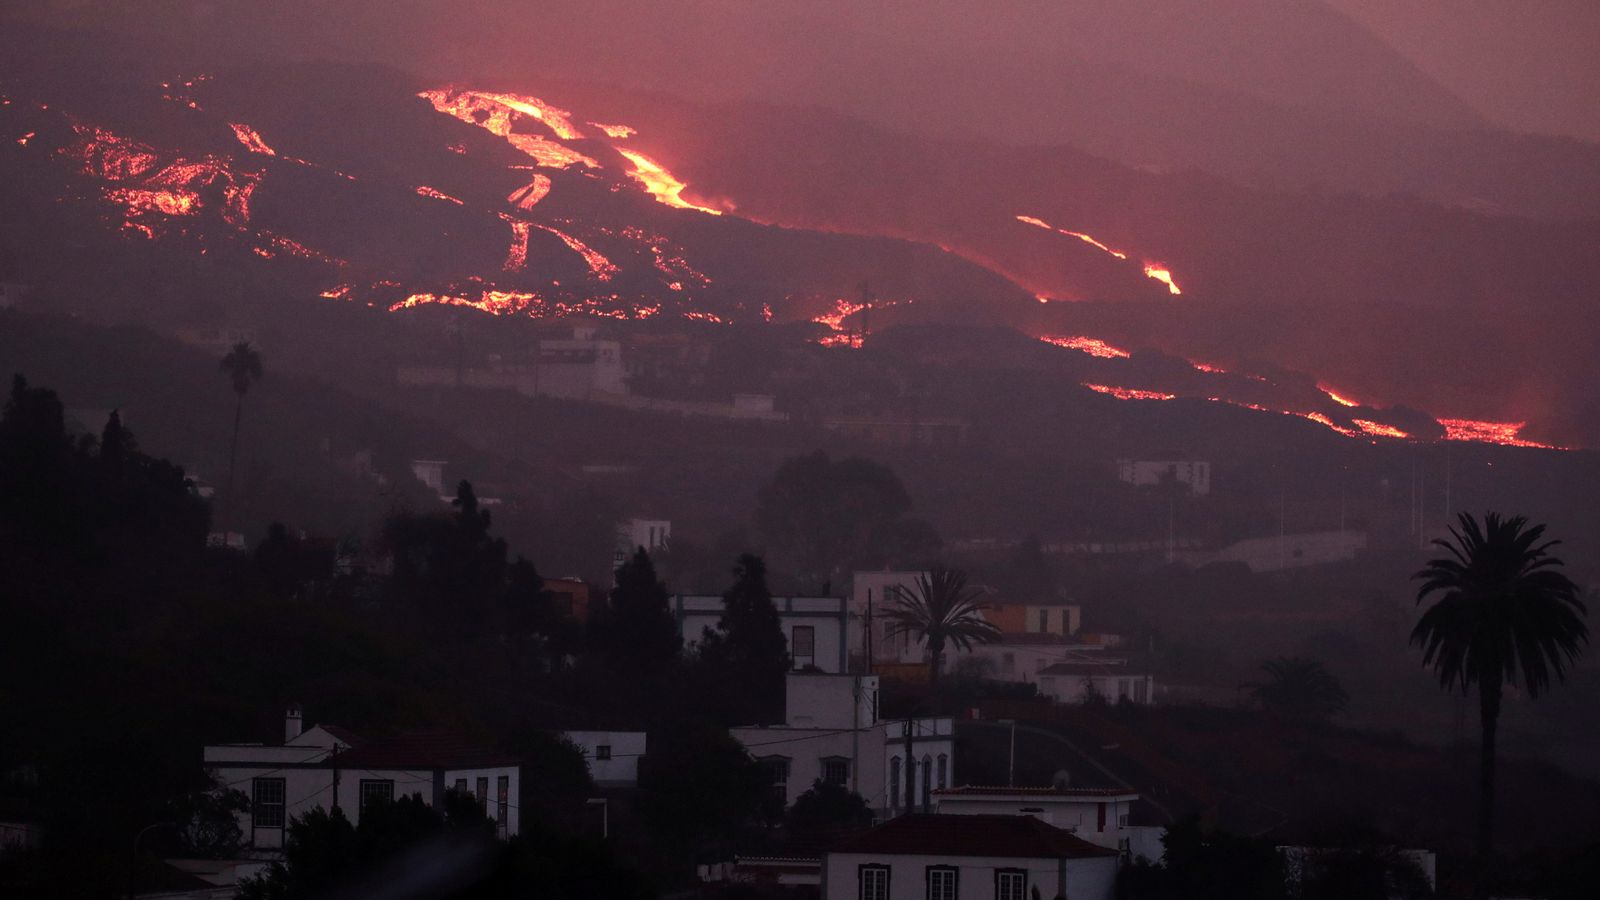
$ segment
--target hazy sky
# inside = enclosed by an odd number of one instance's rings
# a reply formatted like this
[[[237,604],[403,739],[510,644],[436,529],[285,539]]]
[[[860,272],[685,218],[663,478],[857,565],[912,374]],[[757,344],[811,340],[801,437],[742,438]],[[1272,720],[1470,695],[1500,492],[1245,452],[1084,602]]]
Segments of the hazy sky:
[[[1426,72],[1493,120],[1518,130],[1575,136],[1600,142],[1600,3],[1595,0],[1326,0],[1378,32]]]

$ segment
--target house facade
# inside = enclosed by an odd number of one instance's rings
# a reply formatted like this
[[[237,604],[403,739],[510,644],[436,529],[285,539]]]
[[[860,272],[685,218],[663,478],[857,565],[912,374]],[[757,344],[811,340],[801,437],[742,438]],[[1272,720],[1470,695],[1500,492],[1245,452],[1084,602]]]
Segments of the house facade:
[[[780,726],[734,728],[730,732],[765,770],[775,795],[786,807],[819,780],[842,785],[863,797],[875,814],[881,817],[903,809],[907,721],[883,721],[878,714],[879,682],[877,676],[792,672],[786,680],[786,722]],[[942,775],[945,784],[953,784],[956,768],[953,720],[947,718],[911,719],[911,757],[918,763],[910,769],[914,799],[927,798],[927,807]]]
[[[1119,862],[1117,852],[1088,842],[1031,816],[914,814],[895,818],[869,831],[841,842],[823,856],[821,900],[1030,900],[1033,896],[1070,898],[1074,900],[1113,900]]]
[[[647,736],[645,732],[618,731],[566,731],[562,735],[583,751],[592,779],[600,788],[633,787],[637,785],[639,763],[647,751]]]
[[[848,618],[845,599],[837,597],[773,597],[773,602],[780,618],[780,626],[787,641],[793,669],[800,670],[814,667],[826,673],[839,674],[847,671]],[[673,611],[686,649],[698,643],[706,629],[715,630],[724,612],[723,597],[707,595],[675,595],[672,601]]]
[[[1168,481],[1184,487],[1191,496],[1207,496],[1210,492],[1210,462],[1201,460],[1142,460],[1122,459],[1117,462],[1119,480],[1137,486],[1156,486]]]
[[[934,792],[935,812],[951,815],[1028,815],[1098,846],[1116,851],[1126,858],[1160,859],[1165,851],[1160,841],[1165,828],[1133,823],[1133,808],[1139,797],[1138,792],[1114,788],[1031,788],[962,786]]]
[[[224,786],[244,792],[251,800],[249,811],[239,814],[239,824],[248,846],[262,851],[282,848],[289,821],[316,808],[339,809],[358,826],[363,808],[375,801],[390,801],[417,794],[427,805],[440,806],[449,790],[475,796],[502,836],[517,834],[521,767],[517,759],[446,733],[418,732],[369,741],[334,725],[320,725],[301,731],[301,711],[292,708],[286,716],[284,744],[223,744],[204,747],[204,765]]]
[[[1153,675],[1126,656],[1102,652],[1078,654],[1069,661],[1055,663],[1040,670],[1034,679],[1041,694],[1062,703],[1080,703],[1102,700],[1109,703],[1129,703],[1148,705],[1155,703],[1156,682]]]

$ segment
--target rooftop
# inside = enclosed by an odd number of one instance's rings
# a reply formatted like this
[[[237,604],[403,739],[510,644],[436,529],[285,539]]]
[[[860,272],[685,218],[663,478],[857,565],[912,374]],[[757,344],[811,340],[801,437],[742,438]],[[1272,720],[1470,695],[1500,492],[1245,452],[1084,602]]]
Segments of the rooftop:
[[[1117,856],[1116,851],[1094,845],[1028,815],[961,815],[917,814],[899,817],[867,832],[841,841],[829,850],[834,853],[927,855],[954,857],[993,857],[1019,859],[1095,858]]]

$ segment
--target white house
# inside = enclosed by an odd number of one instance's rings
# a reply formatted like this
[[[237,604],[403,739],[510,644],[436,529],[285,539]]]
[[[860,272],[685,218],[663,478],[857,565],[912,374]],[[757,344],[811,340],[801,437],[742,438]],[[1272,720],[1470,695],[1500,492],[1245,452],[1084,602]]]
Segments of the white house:
[[[848,619],[845,599],[836,597],[773,597],[773,603],[777,610],[793,666],[796,670],[813,667],[834,675],[847,670],[846,648]],[[715,630],[724,612],[724,602],[720,596],[698,595],[675,595],[672,608],[687,650],[700,641],[706,629]]]
[[[447,496],[445,489],[444,470],[449,462],[443,460],[413,459],[409,465],[414,476],[435,494],[441,497]]]
[[[631,787],[637,785],[639,760],[645,755],[647,748],[646,733],[617,731],[566,731],[564,736],[583,751],[589,767],[590,774],[598,787]]]
[[[239,814],[239,823],[250,847],[265,850],[281,849],[288,821],[316,808],[339,808],[357,826],[367,803],[417,794],[429,805],[439,805],[450,789],[476,797],[503,836],[517,834],[521,765],[516,758],[442,732],[415,732],[369,741],[337,726],[320,725],[301,731],[301,710],[292,707],[286,715],[284,744],[212,744],[204,748],[204,766],[226,787],[243,791],[251,800],[250,811]]]
[[[880,816],[902,807],[906,720],[882,721],[878,708],[879,679],[875,676],[793,672],[786,679],[786,724],[735,728],[730,732],[767,771],[774,790],[787,806],[819,780],[841,784],[863,797]],[[912,772],[914,797],[930,799],[932,790],[952,783],[955,776],[954,722],[948,718],[911,719],[911,751],[918,764]]]
[[[1110,703],[1128,702],[1143,705],[1155,704],[1155,683],[1153,675],[1124,656],[1098,652],[1077,654],[1073,660],[1055,663],[1039,670],[1034,679],[1040,693],[1060,702],[1080,703],[1099,698]]]
[[[1098,846],[1117,851],[1125,857],[1159,860],[1164,853],[1161,837],[1165,829],[1158,826],[1138,825],[1130,821],[1133,805],[1140,795],[1130,790],[1111,788],[1042,788],[961,786],[934,792],[935,812],[952,815],[1030,815]]]
[[[614,560],[614,566],[619,567],[641,548],[652,556],[669,547],[671,534],[671,520],[632,518],[617,523]]]
[[[397,367],[396,378],[401,385],[432,387],[449,386],[512,390],[527,396],[543,396],[582,400],[614,400],[628,396],[628,390],[621,346],[617,341],[597,339],[594,327],[582,326],[573,329],[571,338],[541,340],[531,357],[509,360],[492,353],[483,363],[467,367],[452,365],[410,365]]]
[[[1167,480],[1186,486],[1190,496],[1207,496],[1210,491],[1210,463],[1202,460],[1183,460],[1179,461],[1122,459],[1117,461],[1119,480],[1138,486],[1156,486]]]
[[[921,571],[874,571],[854,573],[849,610],[848,649],[852,663],[866,659],[867,642],[871,642],[871,663],[876,664],[922,663],[926,652],[921,641],[906,633],[896,634],[892,621],[883,614],[897,605],[900,597],[915,594],[917,577],[928,574]]]
[[[960,815],[917,814],[895,818],[871,830],[841,842],[823,856],[821,900],[1028,900],[1035,895],[1083,900],[1112,900],[1119,863],[1116,851],[1099,847],[1030,815]]]
[[[1350,560],[1367,547],[1368,537],[1365,532],[1332,530],[1320,532],[1293,533],[1275,536],[1244,539],[1214,551],[1190,551],[1179,554],[1180,559],[1194,566],[1223,562],[1242,562],[1254,573],[1273,572]]]

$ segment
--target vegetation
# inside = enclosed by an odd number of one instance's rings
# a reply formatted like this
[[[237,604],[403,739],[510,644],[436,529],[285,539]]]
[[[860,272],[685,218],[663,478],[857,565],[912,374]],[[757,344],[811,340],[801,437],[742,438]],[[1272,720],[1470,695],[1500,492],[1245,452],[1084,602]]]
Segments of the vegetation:
[[[761,558],[747,553],[740,556],[734,570],[735,582],[723,595],[724,611],[716,630],[705,629],[698,656],[706,671],[706,697],[718,699],[714,706],[728,714],[728,725],[774,724],[783,721],[785,677],[790,668],[789,648],[766,579],[766,567]]]
[[[1545,525],[1531,525],[1524,516],[1506,518],[1490,511],[1480,520],[1462,512],[1450,539],[1433,542],[1449,554],[1429,561],[1414,577],[1423,582],[1417,593],[1418,604],[1438,595],[1414,627],[1410,640],[1423,649],[1423,664],[1434,669],[1443,687],[1467,692],[1477,687],[1482,738],[1480,753],[1478,858],[1480,895],[1487,895],[1494,831],[1494,791],[1496,731],[1505,687],[1520,684],[1532,699],[1547,691],[1553,679],[1559,683],[1587,641],[1586,610],[1575,583],[1560,570],[1564,562],[1549,551],[1560,542],[1544,540]]]
[[[1297,657],[1280,657],[1263,663],[1260,668],[1267,673],[1270,681],[1252,686],[1251,694],[1267,711],[1290,718],[1325,719],[1343,712],[1348,706],[1349,698],[1341,684],[1320,662]]]
[[[238,342],[221,360],[220,369],[229,378],[236,400],[228,467],[228,479],[223,498],[230,504],[234,502],[233,490],[244,398],[254,383],[262,377],[264,372],[260,354],[247,342]]]
[[[900,595],[895,606],[888,608],[883,615],[891,622],[893,634],[909,633],[927,644],[929,657],[930,686],[937,691],[947,644],[965,651],[975,644],[993,642],[999,638],[1000,631],[981,615],[987,607],[978,591],[969,587],[965,573],[937,566],[916,577],[914,593]]]

